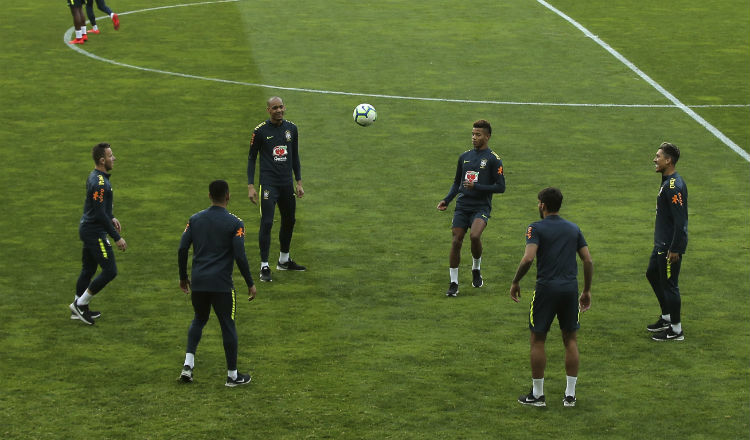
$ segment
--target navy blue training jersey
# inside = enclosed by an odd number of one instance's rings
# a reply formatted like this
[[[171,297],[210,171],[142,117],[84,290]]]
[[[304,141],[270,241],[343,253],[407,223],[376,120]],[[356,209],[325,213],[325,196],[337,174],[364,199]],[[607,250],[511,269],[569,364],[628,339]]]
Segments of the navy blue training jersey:
[[[536,287],[537,291],[578,292],[577,273],[577,262],[576,258],[578,250],[588,245],[587,244],[579,227],[575,224],[564,219],[557,215],[548,215],[547,217],[528,226],[526,234],[526,244],[538,244],[537,257],[537,274]]]
[[[247,174],[248,184],[254,184],[256,161],[257,157],[260,156],[259,184],[269,186],[283,186],[293,184],[292,177],[293,173],[296,181],[301,180],[300,161],[298,151],[298,131],[296,125],[284,119],[278,127],[267,120],[253,130],[248,158]]]
[[[448,194],[444,199],[447,204],[457,195],[456,207],[469,208],[487,208],[490,212],[493,193],[503,193],[505,189],[505,182],[502,159],[489,148],[482,150],[470,149],[459,156],[453,184]],[[474,189],[463,188],[463,180],[474,181]]]
[[[679,174],[675,173],[669,176],[662,176],[662,181],[657,198],[654,240],[655,247],[661,250],[668,250],[675,253],[683,254],[686,250],[688,238],[688,195],[687,186]]]
[[[180,279],[184,280],[188,278],[187,271],[188,249],[193,245],[193,252],[191,286],[193,291],[208,292],[231,292],[233,288],[232,276],[233,264],[236,263],[248,287],[254,286],[249,268],[244,246],[245,229],[242,220],[220,206],[212,206],[195,214],[191,217],[182,235],[178,253],[178,263]]]
[[[86,184],[86,197],[84,205],[83,214],[80,221],[79,229],[96,234],[109,234],[115,241],[119,241],[121,237],[115,228],[112,222],[113,217],[113,191],[109,180],[110,174],[94,169],[88,176]]]

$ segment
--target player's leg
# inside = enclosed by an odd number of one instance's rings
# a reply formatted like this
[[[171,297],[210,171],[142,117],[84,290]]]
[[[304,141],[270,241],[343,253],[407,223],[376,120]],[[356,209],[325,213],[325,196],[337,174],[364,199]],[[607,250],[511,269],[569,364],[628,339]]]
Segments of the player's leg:
[[[99,33],[98,28],[96,22],[96,18],[93,7],[94,0],[86,0],[86,4],[85,8],[86,10],[86,15],[91,25],[93,33]]]
[[[530,331],[530,361],[532,373],[532,387],[529,393],[518,398],[519,403],[526,405],[537,406],[546,406],[544,391],[544,372],[546,365],[546,356],[545,349],[546,333]]]
[[[113,13],[112,9],[108,7],[104,0],[96,0],[97,8],[101,11],[111,16]]]
[[[278,195],[278,191],[273,187],[259,186],[261,218],[258,239],[261,263],[260,280],[269,283],[272,279],[268,262],[269,258],[271,238],[271,234]]]
[[[290,258],[290,246],[296,220],[296,199],[294,187],[290,186],[285,188],[280,188],[281,192],[278,201],[278,205],[281,221],[279,232],[280,253],[277,268],[279,270],[306,271],[305,267],[298,264]]]
[[[660,280],[663,288],[666,306],[668,312],[671,319],[670,325],[663,331],[653,335],[652,339],[659,341],[670,340],[684,340],[684,336],[681,324],[681,300],[678,283],[679,276],[681,265],[681,259],[673,263],[669,262],[663,254],[661,259],[663,267],[660,267]]]
[[[661,279],[662,279],[661,272],[666,270],[666,251],[660,251],[654,248],[651,254],[646,272],[646,276],[657,298],[661,312],[660,318],[653,324],[647,325],[647,330],[654,332],[664,331],[669,325],[671,320],[668,309],[664,290]]]
[[[84,242],[85,249],[83,259],[85,259],[84,265],[88,266],[82,270],[77,286],[77,296],[75,300],[69,307],[76,317],[85,323],[91,325],[93,324],[93,319],[100,317],[101,313],[97,311],[93,311],[89,309],[89,304],[95,295],[102,290],[107,283],[116,277],[117,273],[117,269],[113,250],[106,237],[92,236],[82,233],[81,237]],[[84,283],[86,278],[93,274],[94,270],[91,269],[91,259],[102,269],[98,276],[91,281],[85,288]],[[83,289],[82,293],[78,295],[78,289]]]
[[[106,4],[104,0],[96,0],[97,5],[98,9],[108,14],[113,22],[113,26],[115,30],[119,30],[120,24],[118,15],[111,10]]]
[[[184,383],[193,382],[194,359],[197,348],[202,336],[202,331],[208,321],[210,316],[211,298],[211,294],[206,292],[201,292],[191,291],[191,300],[194,312],[194,317],[189,327],[187,335],[187,342],[185,359],[180,377],[177,379]]]
[[[489,216],[483,213],[477,213],[474,217],[471,225],[470,232],[471,250],[473,259],[472,262],[472,285],[476,288],[483,286],[483,279],[481,275],[481,261],[483,250],[481,238],[483,232],[486,227]]]
[[[537,406],[546,406],[544,394],[544,374],[546,366],[546,358],[545,347],[546,337],[555,315],[555,311],[554,296],[550,294],[545,294],[535,291],[532,296],[529,315],[530,343],[530,361],[532,377],[532,388],[529,394],[520,396],[518,400],[521,404]]]
[[[83,44],[85,40],[83,38],[83,28],[85,28],[85,18],[83,14],[82,1],[84,0],[66,0],[66,2],[70,8],[73,19],[74,26],[75,32],[75,39],[70,41],[69,44]]]
[[[237,368],[238,346],[238,338],[235,324],[236,302],[236,294],[233,289],[231,293],[215,293],[212,297],[212,304],[216,315],[220,324],[227,367],[227,378],[225,384],[227,386],[232,387],[249,383],[251,379],[249,374],[239,373]]]
[[[82,268],[77,281],[76,288],[76,297],[80,297],[88,287],[98,267],[98,263],[90,250],[84,245],[82,249]]]
[[[106,237],[99,237],[97,240],[97,249],[94,253],[97,263],[102,269],[98,276],[90,283],[87,292],[93,296],[100,292],[104,287],[116,277],[118,273],[113,249],[109,241]],[[86,292],[81,298],[83,303]]]
[[[576,402],[576,387],[580,361],[577,340],[577,332],[580,327],[579,319],[580,311],[577,292],[568,292],[560,295],[557,314],[562,336],[565,352],[566,386],[565,396],[563,400],[564,406],[575,406]]]
[[[462,245],[468,226],[468,220],[464,214],[456,210],[453,221],[451,246],[449,256],[449,269],[450,283],[448,289],[445,296],[454,297],[459,293],[459,282],[458,275]]]

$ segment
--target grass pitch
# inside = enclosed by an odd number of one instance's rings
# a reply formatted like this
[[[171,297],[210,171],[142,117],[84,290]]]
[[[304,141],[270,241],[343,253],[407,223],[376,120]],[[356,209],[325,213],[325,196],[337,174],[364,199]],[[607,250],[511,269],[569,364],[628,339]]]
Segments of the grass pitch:
[[[67,48],[62,37],[72,22],[66,7],[23,2],[5,6],[7,35],[24,35],[43,16],[44,24],[0,52],[1,184],[6,198],[0,221],[0,313],[0,437],[5,438],[433,438],[526,438],[533,436],[630,439],[665,436],[693,439],[748,437],[749,341],[750,217],[743,203],[750,191],[749,163],[587,37],[537,2],[381,2],[369,5],[338,1],[264,3],[246,0],[143,10],[181,4],[175,1],[113,3],[123,25],[117,33],[106,18],[83,49],[99,60]],[[207,183],[225,178],[233,191],[229,209],[244,219],[248,229],[247,252],[256,278],[258,210],[245,197],[245,170],[250,130],[265,118],[265,99],[277,93],[286,99],[288,118],[299,125],[305,197],[300,201],[291,257],[310,268],[306,273],[275,272],[272,284],[260,284],[256,301],[239,304],[240,368],[252,372],[253,384],[239,389],[224,389],[224,361],[218,325],[209,322],[197,354],[195,384],[177,385],[192,308],[177,286],[176,248],[186,219],[207,205]],[[747,152],[750,148],[749,110],[750,12],[742,1],[659,3],[555,0],[551,4],[586,27]],[[559,330],[553,327],[548,343],[547,410],[521,407],[514,400],[529,388],[527,304],[514,305],[506,293],[524,246],[523,229],[537,217],[535,193],[546,185],[560,186],[565,196],[561,215],[581,225],[595,261],[592,309],[582,316],[579,406],[563,409],[564,374]],[[690,241],[681,276],[685,342],[656,344],[643,329],[659,312],[644,273],[651,247],[655,198],[660,180],[650,164],[658,144],[665,139],[678,144],[684,154],[677,167],[690,188]],[[464,248],[459,298],[445,299],[451,215],[434,209],[450,187],[457,156],[470,147],[470,124],[481,117],[493,123],[491,146],[504,160],[508,190],[495,198],[493,216],[484,234],[483,289],[471,289],[469,244]],[[81,257],[77,232],[91,145],[108,140],[118,158],[113,174],[116,216],[122,221],[129,251],[117,254],[120,275],[92,303],[105,314],[93,328],[67,319]],[[362,101],[374,104],[380,117],[373,127],[360,128],[350,120],[352,108]],[[522,282],[524,304],[533,290],[533,275]]]

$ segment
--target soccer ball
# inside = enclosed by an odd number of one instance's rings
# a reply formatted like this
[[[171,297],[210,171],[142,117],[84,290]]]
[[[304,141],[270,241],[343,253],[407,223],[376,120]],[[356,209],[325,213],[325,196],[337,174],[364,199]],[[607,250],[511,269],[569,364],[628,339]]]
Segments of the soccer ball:
[[[377,117],[377,113],[375,109],[372,105],[366,103],[362,103],[357,106],[354,110],[353,114],[353,118],[356,123],[361,126],[368,126],[372,124],[376,121]]]

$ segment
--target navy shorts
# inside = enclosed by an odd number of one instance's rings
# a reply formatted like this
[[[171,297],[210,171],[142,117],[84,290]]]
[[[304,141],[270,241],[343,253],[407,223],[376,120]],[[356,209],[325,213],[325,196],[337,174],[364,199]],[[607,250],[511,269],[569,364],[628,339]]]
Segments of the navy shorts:
[[[473,223],[475,219],[482,219],[487,224],[490,217],[490,210],[484,207],[480,208],[465,208],[456,206],[452,223],[452,228],[461,228],[465,230],[469,229]]]
[[[575,332],[580,328],[579,319],[579,305],[577,292],[543,292],[535,291],[531,301],[529,316],[529,327],[532,332],[537,333],[547,333],[550,329],[556,315],[561,330],[569,332]]]
[[[70,7],[82,7],[84,3],[84,0],[65,0],[67,5]]]

